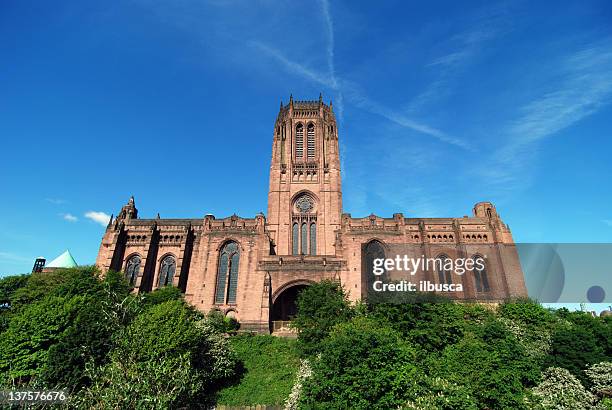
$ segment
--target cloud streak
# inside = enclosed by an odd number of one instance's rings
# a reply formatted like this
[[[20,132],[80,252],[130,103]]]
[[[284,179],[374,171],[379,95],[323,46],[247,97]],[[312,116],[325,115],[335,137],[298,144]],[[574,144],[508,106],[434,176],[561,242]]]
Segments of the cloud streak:
[[[105,227],[107,226],[110,220],[111,216],[103,212],[97,211],[90,211],[85,213],[85,217]]]
[[[66,214],[60,214],[61,217],[65,220],[69,222],[77,222],[78,220],[79,219],[75,216],[69,213],[64,213]]]

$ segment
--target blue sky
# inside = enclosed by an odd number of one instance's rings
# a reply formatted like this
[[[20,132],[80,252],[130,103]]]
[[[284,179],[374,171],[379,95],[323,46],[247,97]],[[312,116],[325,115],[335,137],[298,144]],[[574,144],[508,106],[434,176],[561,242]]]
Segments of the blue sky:
[[[200,217],[210,212],[221,218],[235,213],[251,217],[266,207],[271,138],[280,100],[287,101],[291,93],[298,99],[332,99],[339,121],[343,168],[344,210],[354,216],[403,214],[414,217],[461,216],[470,214],[474,202],[492,200],[519,242],[612,242],[612,4],[608,1],[570,2],[402,2],[314,2],[156,1],[95,2],[80,1],[38,2],[8,0],[0,3],[0,134],[3,144],[0,178],[0,275],[28,272],[38,254],[51,259],[69,248],[80,264],[94,263],[107,215],[117,212],[133,193],[141,217]]]

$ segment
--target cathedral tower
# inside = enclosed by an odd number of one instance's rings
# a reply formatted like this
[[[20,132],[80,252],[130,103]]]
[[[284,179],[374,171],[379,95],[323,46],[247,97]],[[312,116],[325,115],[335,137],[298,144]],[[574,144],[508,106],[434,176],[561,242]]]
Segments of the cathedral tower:
[[[341,179],[336,119],[331,104],[325,105],[320,96],[318,101],[294,101],[292,97],[287,105],[281,104],[275,125],[274,132],[268,201],[268,228],[274,241],[276,255],[335,255],[335,232],[340,228],[342,207]]]

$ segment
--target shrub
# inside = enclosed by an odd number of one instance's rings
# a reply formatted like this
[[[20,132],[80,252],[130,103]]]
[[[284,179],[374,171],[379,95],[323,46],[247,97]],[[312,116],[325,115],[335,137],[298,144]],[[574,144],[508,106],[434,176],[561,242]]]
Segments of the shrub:
[[[88,373],[93,382],[91,387],[75,398],[75,405],[92,408],[174,408],[184,406],[188,407],[205,408],[213,403],[215,393],[223,383],[234,375],[236,370],[236,359],[224,338],[213,330],[203,319],[201,315],[181,301],[171,300],[148,308],[135,318],[133,322],[118,334],[116,348],[111,353],[111,362],[99,369],[94,368]]]
[[[419,381],[423,377],[415,362],[416,350],[404,340],[398,332],[369,318],[358,317],[349,322],[338,324],[322,343],[320,349],[320,357],[312,362],[312,377],[303,381],[303,390],[300,402],[304,408],[378,408],[385,409],[397,407],[416,396]]]
[[[339,282],[325,280],[307,287],[299,293],[297,304],[297,314],[292,323],[292,324],[298,331],[298,343],[301,351],[305,354],[312,354],[318,351],[320,342],[328,335],[330,331],[336,324],[346,322],[354,315],[350,305],[348,298]]]
[[[607,397],[612,397],[612,362],[600,362],[602,363],[594,364],[584,371],[591,382],[593,391],[600,396]]]
[[[543,409],[570,410],[591,409],[593,404],[596,400],[595,396],[588,392],[582,385],[578,379],[565,369],[553,367],[545,370],[542,375],[542,380],[533,390],[534,397],[536,398]]]

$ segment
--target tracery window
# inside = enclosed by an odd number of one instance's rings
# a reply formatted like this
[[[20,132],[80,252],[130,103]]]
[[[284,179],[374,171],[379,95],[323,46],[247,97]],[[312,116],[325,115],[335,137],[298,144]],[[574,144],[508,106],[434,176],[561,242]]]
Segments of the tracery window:
[[[292,216],[292,230],[291,234],[292,250],[293,255],[316,255],[316,203],[312,194],[305,192],[296,198],[294,202]]]
[[[215,304],[232,304],[236,302],[240,254],[238,244],[232,241],[227,243],[220,249],[215,295]]]
[[[316,223],[312,222],[310,225],[310,255],[316,255]]]
[[[475,255],[472,259],[474,260],[474,267],[473,271],[475,280],[475,287],[477,292],[489,292],[490,288],[486,268],[485,261],[483,257],[479,255]]]
[[[136,284],[136,280],[138,276],[140,268],[141,263],[141,259],[139,255],[131,256],[126,264],[125,275],[130,285],[133,286]]]
[[[303,126],[301,123],[296,126],[296,139],[295,148],[296,152],[295,154],[296,158],[303,158],[304,142],[304,133]]]
[[[436,263],[438,268],[438,275],[439,283],[442,284],[446,283],[447,284],[452,284],[451,269],[446,267],[446,265],[451,265],[446,261],[449,260],[448,255],[441,255],[436,258],[440,261]]]
[[[175,273],[176,269],[176,261],[173,255],[168,255],[162,259],[160,266],[159,277],[159,287],[172,286]]]
[[[294,224],[293,222],[292,233],[292,247],[293,255],[298,255],[299,253],[299,226],[297,222],[295,222]]]
[[[308,160],[314,160],[315,156],[315,129],[314,124],[310,123],[307,128],[307,156]]]

